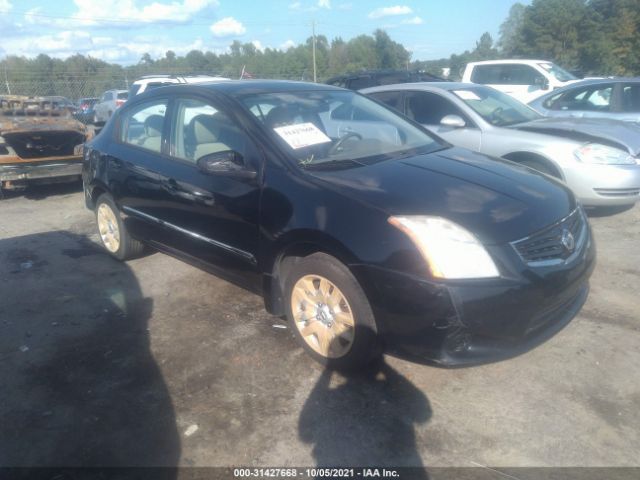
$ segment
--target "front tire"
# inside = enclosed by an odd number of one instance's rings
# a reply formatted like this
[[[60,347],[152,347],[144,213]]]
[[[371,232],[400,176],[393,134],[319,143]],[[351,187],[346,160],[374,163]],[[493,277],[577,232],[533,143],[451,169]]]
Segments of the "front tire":
[[[316,253],[300,260],[292,265],[285,284],[287,317],[297,340],[309,355],[321,364],[339,370],[354,370],[364,367],[380,355],[376,324],[370,304],[358,282],[346,266],[333,257],[322,253]]]
[[[128,260],[140,256],[144,250],[144,245],[130,236],[119,214],[118,208],[110,195],[106,194],[102,194],[97,200],[95,208],[96,220],[98,228],[98,232],[103,246],[108,253],[119,260]]]

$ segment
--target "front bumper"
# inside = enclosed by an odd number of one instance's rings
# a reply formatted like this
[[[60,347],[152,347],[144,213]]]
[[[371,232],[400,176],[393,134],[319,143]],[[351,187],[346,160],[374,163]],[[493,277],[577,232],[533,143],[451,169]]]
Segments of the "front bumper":
[[[604,206],[631,205],[640,200],[640,164],[634,165],[593,165],[576,163],[576,165],[564,171],[566,183],[585,206]]]
[[[487,280],[436,282],[370,266],[354,266],[355,274],[364,285],[373,306],[379,332],[389,353],[414,361],[450,367],[480,364],[508,358],[528,351],[554,335],[572,320],[585,302],[589,291],[588,280],[595,266],[595,247],[590,236],[584,248],[570,264],[539,268],[526,268],[508,278]]]
[[[0,181],[12,181],[42,179],[60,177],[64,177],[79,176],[82,171],[82,156],[68,160],[62,160],[46,162],[39,162],[12,164],[0,164]]]

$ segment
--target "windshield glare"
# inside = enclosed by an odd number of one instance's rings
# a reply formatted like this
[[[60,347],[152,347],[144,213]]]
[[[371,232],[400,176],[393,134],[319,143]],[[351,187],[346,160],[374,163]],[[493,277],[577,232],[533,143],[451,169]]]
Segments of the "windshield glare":
[[[249,95],[240,100],[265,126],[274,139],[296,158],[301,165],[308,166],[346,161],[353,161],[364,164],[380,159],[397,157],[415,153],[424,153],[441,148],[441,144],[429,135],[386,108],[360,95],[347,91],[302,91]]]
[[[577,77],[558,66],[552,63],[539,63],[538,65],[559,81],[562,82],[566,82],[572,80],[576,80]]]
[[[489,87],[479,86],[457,89],[452,92],[463,101],[486,121],[492,125],[502,127],[534,120],[542,117],[537,112],[510,96]]]

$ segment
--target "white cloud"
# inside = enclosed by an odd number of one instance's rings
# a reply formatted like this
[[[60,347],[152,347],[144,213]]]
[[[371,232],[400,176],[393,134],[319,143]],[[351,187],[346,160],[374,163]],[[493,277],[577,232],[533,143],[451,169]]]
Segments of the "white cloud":
[[[417,16],[414,17],[409,19],[402,20],[402,24],[411,25],[419,25],[424,23],[423,19],[421,17]]]
[[[282,43],[279,47],[280,50],[285,51],[296,46],[296,42],[295,42],[289,38],[288,40]]]
[[[342,3],[337,6],[338,10],[349,11],[347,10],[352,10],[353,6],[353,4],[351,3]]]
[[[257,50],[261,52],[264,52],[265,48],[259,40],[254,40],[250,43],[252,43],[256,49]]]
[[[6,12],[11,10],[12,6],[12,5],[9,0],[0,0],[0,10]]]
[[[292,10],[299,10],[301,7],[301,3],[298,1],[292,2],[294,3],[289,4],[288,8]]]
[[[243,24],[232,17],[226,17],[211,25],[210,29],[214,36],[219,37],[237,36],[242,35],[247,31]]]
[[[27,36],[23,35],[9,38],[3,38],[0,54],[9,52],[13,55],[25,56],[32,58],[42,53],[57,58],[66,58],[77,53],[107,61],[123,64],[134,64],[138,62],[144,53],[149,53],[152,58],[163,58],[167,50],[172,50],[179,55],[185,55],[192,50],[213,51],[217,53],[224,53],[228,48],[227,46],[206,44],[201,38],[183,43],[178,42],[169,35],[165,36],[136,36],[129,38],[120,38],[108,36],[93,36],[89,31],[73,30],[51,34]]]
[[[319,8],[331,9],[330,0],[318,0],[318,2],[317,4]]]
[[[146,23],[162,22],[183,23],[193,19],[195,15],[206,8],[219,6],[219,0],[191,0],[173,1],[169,3],[158,1],[142,6],[137,6],[138,0],[73,0],[78,10],[72,14],[84,25],[114,25],[133,22]]]
[[[376,9],[372,11],[367,16],[372,19],[376,19],[389,16],[407,15],[413,13],[413,11],[409,6],[405,6],[395,5],[397,6],[381,7]]]

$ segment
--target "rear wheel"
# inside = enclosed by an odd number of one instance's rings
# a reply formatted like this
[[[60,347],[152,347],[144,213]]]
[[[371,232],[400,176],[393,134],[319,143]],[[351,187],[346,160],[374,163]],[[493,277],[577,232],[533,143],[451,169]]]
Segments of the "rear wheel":
[[[298,341],[309,354],[317,361],[332,368],[344,370],[351,370],[363,367],[380,355],[376,324],[370,305],[362,289],[347,267],[333,257],[319,252],[300,260],[292,266],[287,278],[286,286],[287,298],[287,317]]]
[[[144,252],[144,245],[130,236],[118,212],[118,210],[111,196],[107,194],[103,194],[97,199],[95,210],[98,232],[103,246],[109,254],[120,260],[127,260],[138,256]]]

